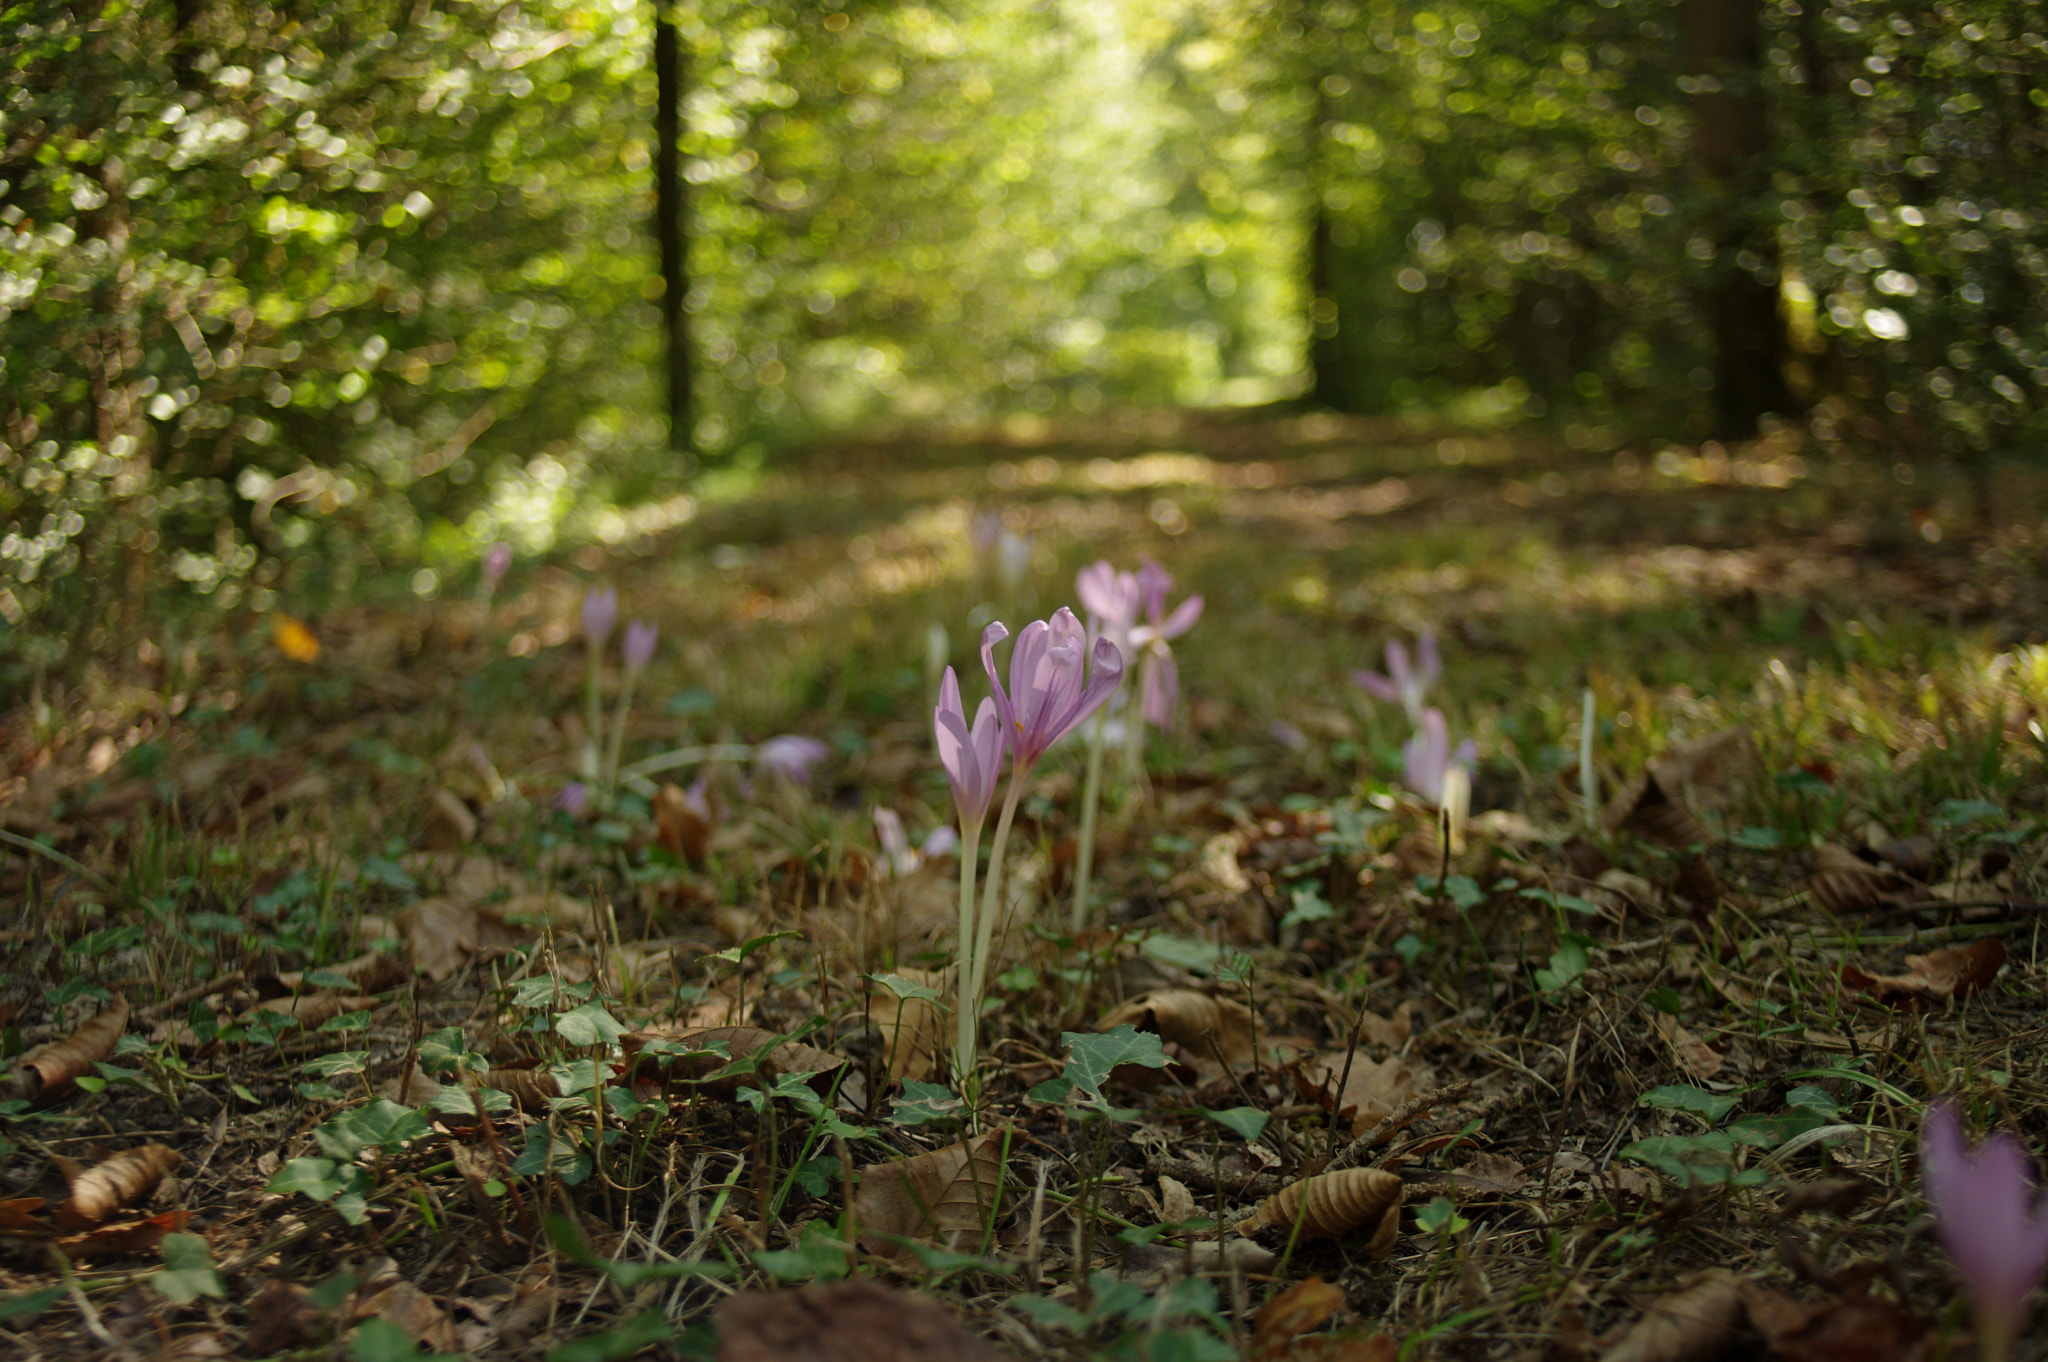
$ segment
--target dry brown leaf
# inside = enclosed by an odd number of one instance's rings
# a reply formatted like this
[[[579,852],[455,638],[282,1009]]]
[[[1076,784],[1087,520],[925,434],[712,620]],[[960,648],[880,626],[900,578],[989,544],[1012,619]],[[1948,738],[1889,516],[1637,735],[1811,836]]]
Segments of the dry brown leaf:
[[[1964,998],[1990,985],[2007,958],[2006,949],[1999,938],[1985,938],[1965,948],[1938,948],[1923,955],[1906,956],[1904,974],[1892,976],[1873,975],[1845,962],[1840,977],[1844,990],[1869,994],[1884,1005],[1915,1008],[1925,1003]]]
[[[1383,1017],[1371,1012],[1363,1012],[1358,1021],[1358,1034],[1361,1043],[1390,1049],[1398,1049],[1406,1044],[1412,1034],[1415,1003],[1410,1000],[1401,1003],[1390,1017]]]
[[[1401,1104],[1434,1084],[1434,1076],[1428,1068],[1397,1056],[1378,1062],[1359,1054],[1353,1056],[1347,1077],[1344,1051],[1321,1054],[1302,1064],[1300,1072],[1311,1100],[1324,1100],[1321,1095],[1333,1091],[1341,1077],[1344,1090],[1333,1098],[1337,1123],[1346,1123],[1354,1136],[1364,1133],[1393,1112]]]
[[[1726,1057],[1713,1049],[1674,1018],[1664,1012],[1652,1012],[1650,1024],[1671,1050],[1675,1062],[1682,1072],[1696,1079],[1711,1079],[1725,1066]]]
[[[1503,1156],[1483,1151],[1474,1154],[1452,1174],[1460,1191],[1478,1196],[1512,1196],[1528,1184],[1529,1179],[1518,1162]]]
[[[709,851],[716,823],[716,812],[705,788],[693,786],[690,791],[671,783],[664,783],[659,789],[653,802],[656,842],[679,861],[693,863],[703,860]]]
[[[936,999],[899,997],[885,985],[871,984],[868,1005],[868,1023],[878,1031],[886,1048],[886,1072],[889,1079],[927,1080],[935,1070],[938,1056],[945,1048],[944,1013]],[[901,969],[895,973],[905,981],[938,991],[942,996],[951,989],[948,972]]]
[[[371,950],[339,964],[322,967],[322,971],[346,979],[360,995],[376,994],[403,982],[411,976],[405,960],[391,951]],[[258,978],[254,981],[259,989],[275,989],[284,993],[297,993],[304,988],[305,971],[292,971]]]
[[[493,896],[521,893],[532,887],[526,876],[482,855],[427,851],[408,854],[400,858],[400,865],[418,881],[430,887],[437,886],[441,896],[472,901],[483,901]]]
[[[250,1012],[266,1012],[295,1017],[303,1030],[312,1030],[345,1013],[374,1010],[380,1004],[377,998],[366,996],[349,996],[328,992],[319,992],[296,997],[280,997],[256,1005]]]
[[[304,1346],[317,1340],[324,1313],[308,1301],[306,1288],[281,1279],[271,1279],[246,1303],[250,1326],[244,1341],[249,1352],[261,1356],[270,1356]]]
[[[1719,1354],[1731,1342],[1745,1314],[1740,1281],[1731,1271],[1715,1268],[1699,1275],[1685,1288],[1668,1294],[1653,1303],[1601,1356],[1600,1362],[1702,1362]]]
[[[1751,1328],[1764,1339],[1774,1357],[1787,1362],[1916,1362],[1927,1355],[1927,1326],[1894,1301],[1863,1295],[1849,1295],[1807,1306],[1757,1281],[1740,1282],[1745,1311]]]
[[[457,1346],[454,1329],[446,1313],[432,1297],[410,1282],[399,1281],[354,1304],[352,1315],[358,1321],[374,1317],[387,1320],[431,1353],[451,1352]]]
[[[506,1092],[522,1112],[545,1115],[552,1110],[552,1100],[564,1095],[555,1076],[541,1069],[493,1069],[481,1074],[476,1081],[476,1086]]]
[[[17,1060],[13,1083],[22,1096],[37,1101],[49,1100],[70,1088],[78,1077],[89,1074],[95,1064],[108,1059],[127,1025],[129,1010],[126,1000],[117,996],[107,1007],[64,1039],[36,1047]]]
[[[50,1225],[36,1217],[49,1206],[48,1199],[37,1197],[0,1200],[0,1234],[44,1237],[51,1233]]]
[[[1399,1175],[1382,1169],[1350,1169],[1303,1179],[1266,1198],[1252,1213],[1231,1227],[1235,1233],[1248,1236],[1268,1231],[1284,1234],[1296,1233],[1304,1240],[1341,1238],[1365,1226],[1377,1227],[1371,1249],[1377,1257],[1392,1248],[1405,1187]]]
[[[1227,892],[1240,893],[1252,888],[1251,882],[1239,863],[1239,836],[1233,833],[1220,833],[1208,839],[1202,849],[1200,862],[1203,874],[1219,889]]]
[[[1297,1337],[1326,1323],[1346,1302],[1342,1290],[1325,1282],[1317,1275],[1297,1283],[1262,1307],[1255,1316],[1252,1355],[1256,1362],[1274,1362],[1288,1356]]]
[[[435,897],[417,901],[398,913],[391,924],[404,940],[414,969],[436,983],[447,978],[472,960],[482,946],[482,927],[473,905],[459,898]]]
[[[1627,831],[1664,846],[1683,847],[1706,841],[1706,831],[1691,810],[1675,792],[1666,789],[1652,769],[1647,769],[1632,781],[1622,786],[1603,812],[1602,822],[1610,836]]]
[[[1002,1362],[1005,1354],[965,1329],[944,1307],[927,1297],[900,1291],[868,1278],[771,1291],[742,1291],[719,1305],[715,1313],[718,1332],[718,1362]]]
[[[1809,877],[1809,889],[1816,901],[1835,913],[1844,914],[1857,913],[1908,901],[1916,890],[1914,884],[1893,869],[1868,863],[1847,848],[1831,843],[1817,846],[1812,853]]]
[[[146,1199],[169,1174],[184,1164],[181,1153],[162,1144],[147,1144],[113,1154],[87,1169],[65,1161],[60,1164],[70,1188],[70,1196],[56,1207],[57,1222],[67,1230],[83,1230],[106,1221],[114,1212]]]
[[[442,787],[436,790],[430,800],[421,842],[431,851],[446,852],[457,851],[473,842],[479,829],[479,819],[455,791]]]
[[[759,1079],[771,1084],[776,1073],[828,1074],[847,1063],[842,1056],[796,1042],[782,1041],[763,1052],[763,1048],[778,1040],[777,1034],[751,1026],[721,1026],[677,1030],[661,1029],[626,1033],[620,1037],[629,1075],[640,1074],[643,1080],[700,1082],[738,1060],[760,1058]],[[704,1051],[722,1042],[726,1055],[704,1054],[642,1053],[655,1040],[690,1051]],[[706,1087],[707,1092],[728,1094],[741,1084],[737,1076]]]
[[[1730,788],[1746,775],[1753,761],[1753,745],[1747,729],[1736,727],[1717,731],[1687,742],[1668,747],[1647,765],[1663,788],[1669,793],[1718,791]]]
[[[1198,1070],[1214,1066],[1220,1053],[1222,1064],[1233,1072],[1247,1068],[1256,1063],[1255,1021],[1249,1009],[1233,1000],[1213,997],[1192,989],[1160,989],[1130,999],[1103,1017],[1097,1024],[1097,1031],[1107,1032],[1124,1023],[1159,1035],[1163,1041],[1177,1046]]]
[[[1805,1212],[1846,1215],[1875,1190],[1873,1184],[1860,1178],[1841,1178],[1793,1185],[1785,1191],[1779,1206],[1780,1214],[1788,1217]]]
[[[1011,1135],[1007,1129],[994,1129],[974,1138],[913,1157],[864,1169],[853,1207],[861,1234],[861,1247],[877,1257],[912,1267],[919,1260],[897,1240],[906,1239],[971,1252],[995,1217],[1004,1174],[1004,1148]]]
[[[189,1212],[182,1210],[172,1210],[141,1219],[102,1225],[88,1231],[54,1240],[55,1245],[73,1260],[147,1253],[158,1248],[166,1234],[183,1230],[189,1219]]]
[[[1183,1183],[1169,1176],[1161,1175],[1158,1179],[1160,1209],[1164,1222],[1182,1222],[1196,1218],[1202,1213],[1189,1188]]]

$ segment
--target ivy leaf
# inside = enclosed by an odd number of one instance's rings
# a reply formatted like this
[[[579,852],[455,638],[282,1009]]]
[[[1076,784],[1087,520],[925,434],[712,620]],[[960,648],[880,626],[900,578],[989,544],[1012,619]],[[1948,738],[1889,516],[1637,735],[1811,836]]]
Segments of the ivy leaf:
[[[185,1233],[172,1233],[165,1236],[160,1247],[165,1267],[150,1277],[150,1284],[161,1295],[178,1304],[188,1304],[202,1295],[226,1298],[225,1284],[211,1257],[208,1242],[203,1236]]]
[[[1106,1033],[1063,1033],[1061,1043],[1071,1051],[1062,1074],[1086,1100],[1099,1103],[1102,1099],[1101,1087],[1119,1064],[1133,1064],[1162,1069],[1167,1063],[1160,1037],[1155,1034],[1137,1031],[1130,1023],[1123,1023]]]
[[[1269,1120],[1268,1114],[1248,1105],[1222,1110],[1203,1109],[1205,1115],[1218,1124],[1235,1133],[1249,1144],[1259,1139]]]
[[[602,1005],[593,1000],[565,1013],[557,1014],[555,1021],[555,1032],[568,1044],[580,1047],[614,1044],[629,1029],[610,1015]]]

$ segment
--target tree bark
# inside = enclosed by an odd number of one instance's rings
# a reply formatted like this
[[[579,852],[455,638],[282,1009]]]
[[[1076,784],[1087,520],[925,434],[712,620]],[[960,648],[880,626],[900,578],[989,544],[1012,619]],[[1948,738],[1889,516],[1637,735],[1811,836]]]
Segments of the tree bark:
[[[688,454],[693,446],[692,360],[686,300],[690,289],[685,185],[681,173],[679,137],[686,71],[672,6],[667,0],[656,0],[653,52],[656,78],[656,153],[653,166],[656,182],[655,232],[658,240],[662,281],[661,310],[670,428],[669,447],[677,454]]]
[[[1686,65],[1700,85],[1694,97],[1697,163],[1710,208],[1700,230],[1715,247],[1713,274],[1703,300],[1714,349],[1714,435],[1736,439],[1753,437],[1764,414],[1791,410],[1795,404],[1784,375],[1788,345],[1778,300],[1776,244],[1769,223],[1755,220],[1769,188],[1770,120],[1762,86],[1761,0],[1687,0],[1685,11]],[[1745,269],[1736,258],[1747,249],[1761,263]]]

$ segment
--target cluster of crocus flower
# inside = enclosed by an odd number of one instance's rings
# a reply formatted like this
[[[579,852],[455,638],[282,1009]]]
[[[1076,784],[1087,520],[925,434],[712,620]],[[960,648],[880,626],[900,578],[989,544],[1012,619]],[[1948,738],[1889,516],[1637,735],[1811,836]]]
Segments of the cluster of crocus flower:
[[[2048,1266],[2048,1201],[2038,1197],[2032,1184],[2032,1164],[2017,1141],[2007,1134],[1995,1135],[1972,1149],[1967,1146],[1958,1114],[1948,1101],[1938,1101],[1928,1109],[1921,1141],[1921,1170],[1926,1193],[1941,1238],[1973,1301],[1978,1357],[1985,1362],[2004,1362],[2026,1321],[2029,1295]]]
[[[1448,845],[1455,850],[1460,846],[1470,800],[1470,770],[1476,759],[1476,748],[1469,738],[1452,747],[1443,711],[1426,704],[1428,693],[1442,675],[1441,661],[1434,633],[1426,628],[1419,636],[1414,660],[1400,639],[1388,641],[1386,673],[1361,670],[1353,673],[1353,682],[1384,702],[1400,705],[1416,728],[1403,747],[1403,783],[1430,805],[1439,810],[1446,827]]]
[[[619,603],[615,588],[590,589],[583,601],[581,619],[587,658],[585,697],[587,733],[582,764],[584,778],[607,796],[616,782],[626,723],[637,682],[652,660],[658,641],[658,627],[649,622],[637,620],[628,622],[622,640],[623,667],[619,694],[608,741],[600,758],[598,740],[604,728],[599,686],[604,654],[618,621]]]
[[[1143,730],[1148,725],[1164,730],[1172,726],[1179,699],[1178,670],[1170,644],[1194,626],[1204,609],[1204,597],[1191,594],[1169,613],[1165,602],[1174,580],[1160,565],[1148,558],[1135,573],[1119,570],[1106,560],[1099,560],[1076,575],[1076,593],[1087,615],[1089,636],[1109,639],[1126,658],[1140,658],[1139,704],[1127,707],[1124,720],[1127,763],[1133,776],[1141,769]],[[1107,710],[1098,713],[1089,733],[1089,748],[1070,924],[1076,934],[1086,925],[1091,886],[1096,821],[1101,795],[1102,760]]]
[[[981,654],[991,691],[969,721],[955,671],[947,667],[933,721],[938,751],[954,795],[961,825],[955,1073],[964,1091],[975,1067],[979,1011],[1001,903],[1003,860],[1011,824],[1028,775],[1045,753],[1100,708],[1121,681],[1124,669],[1123,654],[1109,638],[1097,637],[1091,647],[1087,632],[1070,609],[1061,606],[1050,619],[1028,623],[1013,641],[1007,689],[998,671],[993,651],[1010,633],[1000,621],[989,624],[982,634]],[[994,796],[1006,751],[1011,759],[1010,777],[994,834],[989,867],[977,911],[974,882],[980,833]]]

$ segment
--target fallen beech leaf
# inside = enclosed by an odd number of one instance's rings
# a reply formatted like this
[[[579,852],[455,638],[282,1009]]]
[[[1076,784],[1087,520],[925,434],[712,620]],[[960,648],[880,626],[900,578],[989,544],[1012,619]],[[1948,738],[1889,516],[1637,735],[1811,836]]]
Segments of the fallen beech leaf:
[[[352,1312],[355,1320],[382,1319],[395,1326],[414,1342],[425,1346],[430,1353],[452,1352],[456,1345],[454,1329],[447,1315],[435,1300],[412,1283],[401,1280],[356,1303]]]
[[[871,984],[868,1002],[868,1023],[879,1032],[885,1046],[887,1078],[926,1081],[935,1070],[938,1055],[945,1049],[944,1014],[936,999],[917,997],[900,998],[884,984]],[[908,983],[935,990],[943,996],[949,986],[946,973],[901,968],[894,975]]]
[[[172,1210],[138,1220],[103,1225],[88,1231],[54,1240],[55,1245],[73,1260],[144,1253],[157,1249],[166,1234],[184,1230],[190,1214],[183,1210]]]
[[[671,1031],[663,1029],[625,1033],[620,1037],[629,1075],[648,1070],[670,1081],[701,1082],[736,1061],[757,1058],[762,1062],[758,1075],[763,1082],[772,1082],[775,1074],[795,1072],[823,1075],[839,1069],[847,1062],[844,1057],[797,1042],[782,1041],[763,1052],[763,1047],[777,1040],[777,1034],[754,1027],[724,1026]],[[648,1044],[656,1040],[688,1051],[704,1051],[722,1042],[726,1055],[702,1054],[644,1053]],[[703,1091],[727,1096],[741,1084],[742,1075],[704,1086]]]
[[[1676,1063],[1683,1072],[1696,1079],[1710,1079],[1720,1072],[1726,1062],[1725,1056],[1715,1051],[1696,1035],[1666,1013],[1656,1012],[1651,1015],[1651,1026],[1670,1048]]]
[[[1665,788],[1653,769],[1647,769],[1619,790],[1602,815],[1603,826],[1611,836],[1627,830],[1664,846],[1685,847],[1708,840],[1704,827],[1678,794]]]
[[[1870,994],[1883,1005],[1915,1008],[1929,1001],[1964,998],[1990,985],[2005,961],[2007,951],[1999,938],[1985,938],[1965,948],[1944,948],[1905,958],[1906,974],[1892,976],[1872,975],[1846,962],[1840,969],[1843,989]]]
[[[1656,1301],[1601,1355],[1600,1362],[1700,1362],[1718,1355],[1731,1342],[1745,1313],[1740,1281],[1730,1270],[1715,1268],[1698,1275],[1686,1288],[1667,1294]]]
[[[261,1356],[270,1356],[297,1348],[317,1340],[324,1313],[308,1301],[306,1288],[281,1279],[270,1279],[245,1305],[251,1324],[243,1343],[249,1352]]]
[[[716,825],[716,811],[704,786],[695,784],[688,790],[666,782],[659,789],[653,802],[656,842],[678,860],[691,863],[702,861],[709,851]]]
[[[719,1362],[1002,1362],[1007,1355],[965,1329],[944,1307],[927,1297],[900,1291],[874,1280],[866,1279],[809,1285],[776,1291],[741,1291],[716,1308]]]
[[[1763,1337],[1773,1356],[1787,1362],[1915,1362],[1926,1355],[1924,1341],[1928,1327],[1895,1302],[1865,1295],[1849,1295],[1808,1307],[1756,1281],[1740,1282],[1743,1302],[1751,1328]]]
[[[1489,1152],[1477,1152],[1452,1173],[1461,1192],[1479,1195],[1513,1195],[1528,1184],[1529,1179],[1517,1161]]]
[[[313,1030],[343,1013],[374,1010],[379,1005],[377,998],[366,996],[349,996],[328,992],[319,992],[296,997],[280,997],[258,1004],[250,1011],[275,1013],[296,1018],[303,1030]]]
[[[1809,1211],[1844,1216],[1874,1191],[1873,1184],[1860,1178],[1842,1178],[1797,1184],[1788,1188],[1781,1199],[1779,1210],[1781,1215],[1790,1216]]]
[[[1870,864],[1846,848],[1831,843],[1817,846],[1812,853],[1809,874],[1809,891],[1820,904],[1833,912],[1844,914],[1858,913],[1907,901],[1916,889],[1913,882],[1889,867]]]
[[[130,1009],[124,998],[116,997],[110,1005],[62,1040],[36,1047],[17,1061],[13,1083],[23,1096],[36,1101],[48,1100],[70,1088],[78,1077],[89,1074],[95,1064],[108,1058],[126,1027]]]
[[[1353,1055],[1347,1077],[1343,1050],[1321,1054],[1304,1063],[1299,1070],[1306,1100],[1323,1101],[1342,1078],[1345,1088],[1333,1098],[1336,1122],[1346,1123],[1354,1136],[1364,1133],[1392,1113],[1394,1109],[1434,1083],[1432,1071],[1398,1056],[1375,1062],[1361,1054]]]
[[[1255,1362],[1272,1362],[1286,1355],[1297,1337],[1326,1323],[1345,1303],[1344,1291],[1325,1282],[1317,1275],[1297,1283],[1262,1307],[1255,1316],[1252,1351]]]
[[[47,1208],[49,1204],[45,1198],[30,1197],[0,1200],[0,1234],[45,1237],[51,1233],[50,1225],[35,1217]]]
[[[69,1184],[70,1196],[56,1207],[57,1223],[69,1230],[83,1230],[103,1222],[116,1211],[147,1198],[168,1174],[181,1167],[184,1161],[180,1152],[162,1144],[147,1144],[112,1154],[89,1168],[79,1169],[76,1164],[61,1165]]]
[[[1163,1220],[1167,1222],[1180,1222],[1193,1219],[1203,1213],[1185,1184],[1169,1176],[1161,1175],[1158,1179],[1160,1206]]]
[[[1232,1072],[1253,1066],[1256,1062],[1255,1023],[1251,1012],[1244,1005],[1189,989],[1161,989],[1137,996],[1109,1012],[1096,1025],[1096,1031],[1107,1032],[1125,1023],[1143,1031],[1150,1031],[1180,1048],[1185,1058],[1199,1069],[1214,1065],[1220,1052],[1222,1063]]]
[[[1381,1169],[1350,1169],[1299,1180],[1264,1200],[1252,1213],[1230,1227],[1235,1233],[1247,1236],[1269,1231],[1281,1236],[1296,1234],[1304,1240],[1341,1238],[1367,1225],[1376,1227],[1371,1249],[1379,1257],[1392,1248],[1405,1186],[1397,1174]]]
[[[852,1208],[861,1232],[861,1247],[877,1257],[911,1267],[919,1260],[897,1240],[910,1239],[943,1247],[971,1250],[994,1220],[1004,1175],[1003,1150],[1011,1132],[998,1128],[980,1136],[913,1157],[864,1169]]]
[[[464,801],[450,789],[442,787],[436,790],[429,803],[422,841],[429,850],[446,852],[459,850],[474,841],[479,828],[479,820]]]
[[[322,967],[317,971],[294,971],[259,977],[254,981],[259,990],[275,989],[281,993],[299,993],[305,988],[305,975],[309,972],[331,974],[346,980],[361,995],[377,994],[410,978],[410,971],[402,957],[390,951],[372,950],[344,962]]]
[[[508,1094],[521,1111],[531,1114],[546,1114],[552,1110],[552,1100],[564,1095],[555,1076],[541,1069],[494,1069],[481,1074],[476,1081],[477,1087],[494,1089]]]

